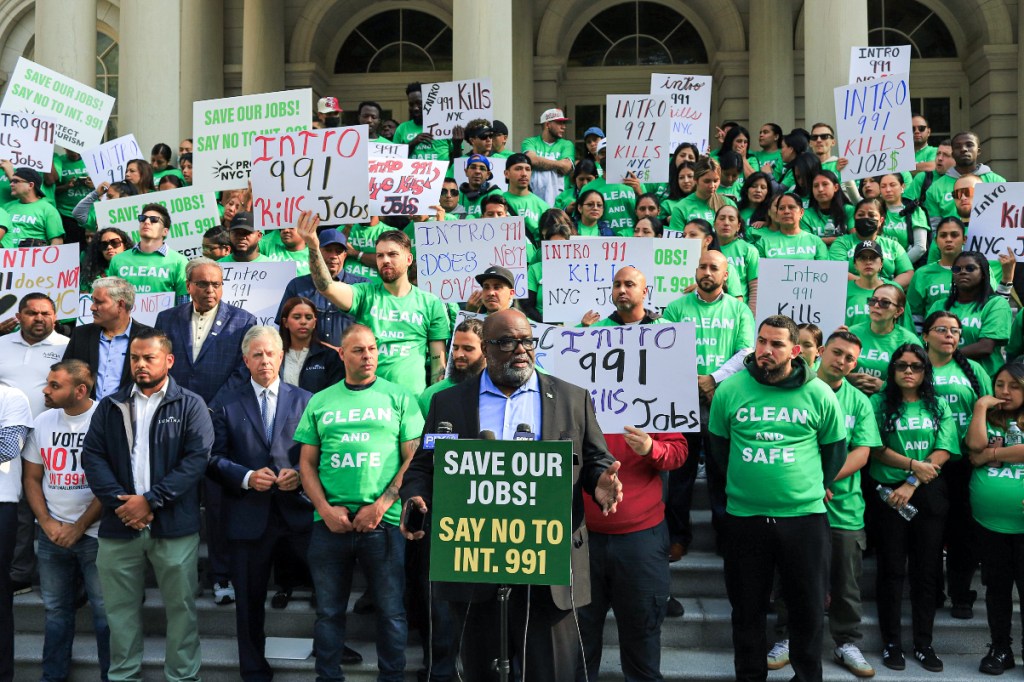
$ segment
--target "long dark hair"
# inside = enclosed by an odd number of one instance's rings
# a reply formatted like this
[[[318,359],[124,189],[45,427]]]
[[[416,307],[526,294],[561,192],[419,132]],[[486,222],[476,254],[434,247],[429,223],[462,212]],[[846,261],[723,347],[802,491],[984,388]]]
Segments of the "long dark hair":
[[[294,308],[300,305],[306,305],[312,310],[315,320],[313,331],[311,338],[311,347],[319,343],[319,338],[316,333],[319,322],[319,316],[315,303],[308,298],[300,296],[295,296],[286,300],[282,306],[281,315],[278,321],[280,334],[285,353],[290,349],[290,332],[286,329],[285,321],[288,317]]]
[[[82,267],[81,279],[83,283],[90,284],[99,277],[105,276],[110,263],[105,259],[101,242],[103,234],[112,233],[122,240],[123,245],[126,251],[134,248],[134,243],[130,236],[120,229],[111,227],[99,230],[90,242]]]
[[[849,227],[846,210],[847,201],[838,178],[835,173],[829,170],[821,169],[811,180],[811,202],[810,206],[820,213],[820,208],[817,203],[813,198],[813,182],[819,177],[824,177],[835,186],[835,192],[831,200],[827,212],[832,222],[836,227],[840,234],[847,232]]]
[[[963,353],[958,346],[953,351],[952,358],[962,372],[967,378],[977,398],[983,395],[979,379],[970,364],[967,357]],[[946,310],[937,310],[929,315],[924,321],[922,336],[930,331],[938,319],[947,318],[956,320],[957,325],[962,328],[962,321],[956,314]]]
[[[954,266],[958,265],[962,259],[967,258],[973,260],[980,269],[981,275],[981,280],[974,298],[973,302],[980,307],[984,306],[987,301],[995,293],[991,285],[990,272],[990,266],[984,255],[976,251],[964,251],[954,260]],[[958,302],[959,292],[954,276],[951,286],[950,293],[943,307],[946,311]]]
[[[896,431],[896,423],[906,410],[902,392],[895,380],[896,374],[895,365],[896,359],[906,353],[912,353],[925,367],[923,380],[918,389],[918,395],[926,410],[932,417],[937,430],[941,414],[938,398],[934,385],[934,372],[929,356],[923,347],[915,344],[905,343],[897,348],[890,357],[890,362],[887,369],[887,380],[883,390],[881,412],[884,417],[881,429],[883,438]]]
[[[676,182],[678,167],[676,163],[676,158],[680,151],[685,148],[689,148],[693,151],[694,159],[698,159],[702,153],[695,144],[688,142],[683,142],[675,148],[669,158],[669,186]]]
[[[750,154],[750,148],[752,143],[750,134],[748,130],[742,126],[737,125],[729,129],[723,138],[722,151],[736,151],[733,146],[735,139],[741,135],[746,136],[748,143],[748,148],[746,154],[748,157]]]
[[[142,194],[154,191],[153,176],[153,169],[149,162],[142,159],[132,159],[125,166],[126,170],[129,165],[135,164],[139,173],[140,177],[139,183],[135,187],[139,194]]]
[[[1024,364],[1012,361],[1003,365],[992,377],[994,384],[999,374],[1005,371],[1019,384],[1024,388]],[[987,415],[989,422],[1004,429],[1008,426],[1007,416],[1011,416],[1002,410],[990,410]],[[1020,427],[1024,419],[1024,407],[1023,405],[1013,417],[1013,421]]]
[[[738,205],[741,211],[747,208],[753,208],[753,212],[749,219],[749,223],[758,222],[767,222],[771,203],[773,196],[773,179],[769,174],[759,171],[757,171],[748,176],[744,181],[741,189]],[[750,201],[748,195],[748,191],[757,180],[763,180],[766,184],[766,192],[765,199],[759,204],[755,206]]]
[[[682,190],[679,186],[678,178],[679,172],[682,168],[687,168],[694,171],[694,178],[696,182],[696,172],[695,174],[696,164],[693,162],[683,162],[677,166],[668,184],[669,192],[669,199],[676,200],[685,198],[689,194],[684,194]]]
[[[820,159],[813,152],[806,152],[798,154],[792,165],[794,185],[791,191],[802,197],[811,197],[811,186],[814,177],[820,174],[822,169]]]

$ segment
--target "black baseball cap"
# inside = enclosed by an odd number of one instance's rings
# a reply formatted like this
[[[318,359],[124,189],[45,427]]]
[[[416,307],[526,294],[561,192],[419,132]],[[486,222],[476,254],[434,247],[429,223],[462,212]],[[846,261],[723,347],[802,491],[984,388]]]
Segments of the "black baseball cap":
[[[859,243],[854,250],[854,259],[855,261],[862,252],[869,251],[875,253],[880,258],[884,258],[881,246],[875,240],[866,240]]]
[[[36,191],[39,196],[44,196],[45,194],[43,187],[43,180],[41,176],[36,170],[26,167],[20,167],[15,170],[14,176],[31,183],[34,183]]]
[[[509,135],[509,130],[506,124],[498,120],[494,120],[491,126],[492,130],[495,135]]]
[[[232,218],[229,230],[242,229],[251,232],[258,231],[254,224],[254,218],[252,212],[239,212]]]
[[[475,277],[476,281],[482,285],[487,279],[498,279],[508,284],[509,287],[515,289],[515,282],[513,274],[506,268],[499,266],[490,266],[483,272]]]
[[[509,168],[517,164],[526,164],[532,167],[532,163],[530,159],[526,154],[520,153],[515,153],[510,155],[506,159],[506,168]]]

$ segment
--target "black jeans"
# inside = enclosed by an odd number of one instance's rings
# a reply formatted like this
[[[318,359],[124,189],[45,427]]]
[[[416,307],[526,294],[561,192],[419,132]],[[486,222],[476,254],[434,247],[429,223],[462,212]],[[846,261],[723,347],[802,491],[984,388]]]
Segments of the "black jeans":
[[[15,539],[18,526],[17,517],[18,504],[14,502],[0,502],[0,682],[9,682],[13,681],[14,661],[13,592],[10,575],[10,567],[14,551]]]
[[[946,548],[946,576],[949,598],[953,604],[971,604],[974,600],[970,593],[972,580],[979,563],[974,550],[976,543],[974,536],[976,525],[973,520],[970,503],[969,484],[974,468],[967,457],[943,466],[942,475],[946,479],[949,502],[949,509],[944,536],[944,541]],[[941,590],[941,574],[938,588]]]
[[[1008,649],[1012,646],[1011,629],[1013,606],[1013,587],[1017,588],[1018,600],[1024,593],[1024,534],[1007,534],[994,532],[976,524],[974,536],[978,539],[977,548],[986,589],[985,597],[988,622],[993,646]],[[1024,623],[1024,610],[1021,615]]]
[[[775,569],[779,570],[783,595],[789,607],[790,657],[795,679],[801,682],[822,680],[821,653],[822,649],[824,610],[829,571],[830,537],[827,516],[823,513],[793,517],[741,517],[727,514],[725,518],[725,576],[728,595],[732,608],[732,628],[736,682],[761,682],[767,679],[767,649],[766,622]]]

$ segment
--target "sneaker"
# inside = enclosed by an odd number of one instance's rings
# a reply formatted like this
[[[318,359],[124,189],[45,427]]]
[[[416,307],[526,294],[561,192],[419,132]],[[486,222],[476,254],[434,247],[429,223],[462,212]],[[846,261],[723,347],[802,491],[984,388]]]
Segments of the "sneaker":
[[[871,665],[867,662],[863,655],[857,646],[852,643],[846,643],[835,647],[833,652],[836,662],[844,666],[857,677],[873,677],[875,672]]]
[[[666,617],[675,618],[684,616],[685,610],[683,606],[675,597],[669,596],[667,603]]]
[[[955,603],[951,606],[950,613],[951,617],[955,619],[974,619],[973,604]]]
[[[1000,648],[990,645],[988,653],[982,660],[978,671],[986,674],[995,675],[1001,674],[1005,671],[1015,667],[1015,660],[1012,651],[1008,648]]]
[[[932,672],[943,672],[943,663],[936,655],[932,647],[929,646],[922,649],[914,648],[914,657],[921,665],[926,670]]]
[[[769,670],[778,670],[784,667],[790,663],[789,650],[789,638],[775,643],[767,657],[767,666]]]
[[[31,593],[33,588],[31,582],[12,581],[11,584],[12,596],[16,596]]]
[[[222,583],[214,583],[213,589],[215,605],[228,605],[235,602],[235,594],[233,586],[230,582]]]
[[[901,647],[895,643],[891,643],[886,645],[882,653],[882,657],[883,663],[887,668],[900,671],[904,670],[906,666],[904,653]]]

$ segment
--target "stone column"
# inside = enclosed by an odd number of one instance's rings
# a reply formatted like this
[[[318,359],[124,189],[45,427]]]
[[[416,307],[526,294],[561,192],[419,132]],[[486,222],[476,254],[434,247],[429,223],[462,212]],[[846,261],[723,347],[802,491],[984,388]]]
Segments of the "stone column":
[[[90,86],[95,86],[96,58],[97,0],[35,0],[35,37],[34,60],[40,64]]]
[[[179,61],[182,45],[182,0],[162,0],[158,2],[123,2],[120,9],[120,68],[118,101],[119,121],[119,134],[134,133],[147,161],[149,151],[155,143],[163,142],[175,149],[184,131],[191,130],[191,116],[185,121],[181,121],[181,71]]]
[[[242,67],[242,94],[253,94],[283,90],[285,86],[285,52],[284,3],[279,0],[244,0]]]
[[[223,97],[224,91],[224,15],[223,0],[182,0],[182,16],[188,18],[187,27],[181,37],[181,51],[180,55],[181,73],[179,110],[181,134],[180,138],[191,137],[193,102]],[[176,154],[177,146],[172,145]]]
[[[765,122],[775,122],[788,132],[795,125],[795,96],[793,47],[794,43],[792,5],[786,0],[757,0],[750,5],[749,63],[749,129],[752,135]],[[756,136],[752,141],[751,148],[758,150]]]
[[[834,88],[848,84],[851,47],[868,45],[867,30],[867,0],[815,0],[804,3],[805,113],[806,129],[818,121],[835,123]]]

